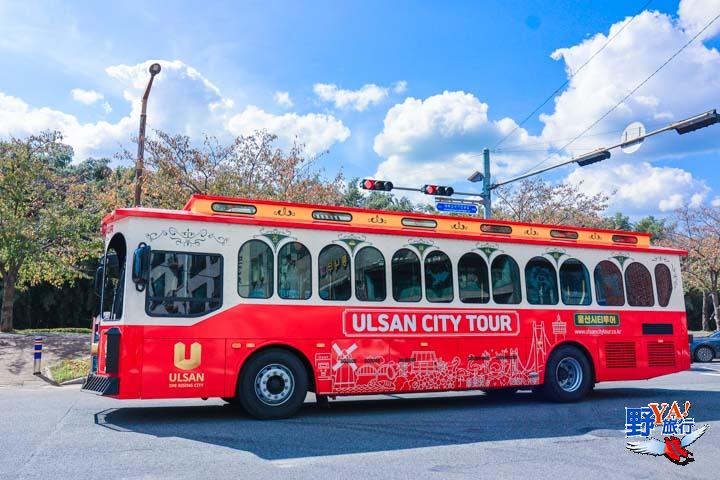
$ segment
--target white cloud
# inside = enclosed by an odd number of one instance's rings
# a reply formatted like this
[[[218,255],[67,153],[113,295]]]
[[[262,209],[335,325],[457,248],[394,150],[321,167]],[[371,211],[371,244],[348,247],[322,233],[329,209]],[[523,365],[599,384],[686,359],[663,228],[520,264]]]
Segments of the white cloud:
[[[542,134],[543,139],[559,147],[591,125],[651,74],[692,37],[699,23],[705,24],[720,12],[720,0],[683,0],[680,4],[678,18],[656,12],[645,11],[633,19],[629,17],[611,26],[607,34],[599,33],[572,47],[557,49],[552,55],[553,59],[563,61],[568,72],[574,72],[626,24],[633,20],[613,41],[571,80],[567,89],[556,98],[554,112],[539,117],[545,125]],[[696,40],[644,85],[630,98],[588,133],[589,137],[583,138],[574,143],[573,147],[579,150],[589,150],[597,146],[616,142],[625,126],[634,121],[641,121],[649,128],[685,118],[718,106],[720,102],[720,53]],[[647,142],[633,158],[651,159],[660,155],[682,155],[710,149],[720,149],[720,135],[707,129],[679,138],[675,135],[661,135]],[[715,35],[720,31],[720,22],[716,22]],[[596,136],[601,132],[617,132],[607,135]]]
[[[274,100],[279,106],[288,108],[293,106],[294,104],[288,92],[284,91],[277,91],[274,95]]]
[[[284,147],[295,141],[306,144],[309,153],[315,154],[349,138],[350,132],[341,121],[330,115],[318,114],[300,115],[293,113],[278,116],[267,113],[252,105],[237,113],[232,99],[225,97],[217,86],[195,69],[180,61],[160,61],[162,72],[155,78],[148,104],[148,119],[147,128],[149,136],[156,129],[174,133],[186,134],[198,140],[204,133],[226,139],[238,133],[250,133],[262,129],[277,134]],[[83,123],[74,115],[47,107],[33,107],[23,100],[0,92],[0,136],[22,136],[46,130],[59,130],[64,136],[65,141],[74,148],[76,161],[91,156],[110,156],[122,146],[130,147],[130,141],[137,131],[141,107],[140,100],[149,79],[148,67],[156,61],[149,60],[135,65],[116,65],[106,68],[106,72],[127,103],[127,114],[114,123],[103,121]],[[94,97],[87,90],[72,94],[87,101]],[[112,106],[106,101],[100,104],[106,115],[112,111]]]
[[[393,86],[393,91],[396,93],[403,93],[407,91],[408,82],[403,80],[396,82]]]
[[[582,189],[589,194],[601,193],[610,195],[610,211],[621,211],[626,214],[644,215],[660,212],[670,212],[684,205],[697,206],[703,202],[710,190],[704,182],[694,177],[691,173],[679,168],[653,166],[647,162],[641,162],[636,164],[607,161],[590,167],[578,168],[568,175],[567,181],[576,184],[582,183]]]
[[[711,205],[714,207],[720,207],[720,196],[716,196],[716,198],[715,196],[711,202]]]
[[[314,92],[322,101],[334,103],[335,107],[343,109],[348,108],[358,111],[365,111],[370,105],[374,105],[379,103],[388,97],[390,88],[371,84],[364,85],[358,90],[352,90],[340,89],[336,84],[328,84],[316,83],[313,88]]]
[[[33,108],[21,99],[0,93],[0,137],[29,135],[46,130],[58,130],[63,133],[65,142],[73,146],[76,158],[82,159],[90,155],[102,154],[107,148],[115,147],[121,142],[129,140],[133,127],[138,124],[127,116],[114,124],[103,121],[82,124],[75,116],[56,110],[45,107],[39,108]]]
[[[305,115],[300,115],[296,113],[286,113],[282,115],[274,115],[264,111],[255,106],[249,106],[242,112],[230,118],[227,127],[234,135],[246,135],[251,134],[257,130],[266,130],[277,135],[281,143],[285,146],[290,146],[295,142],[304,143],[308,153],[314,155],[326,150],[335,143],[345,141],[350,135],[350,131],[342,122],[331,115],[310,113]]]
[[[501,145],[507,150],[506,157],[493,151],[493,177],[499,179],[522,172],[548,157],[543,167],[604,145],[617,143],[623,129],[632,121],[641,121],[650,129],[717,107],[720,103],[720,53],[698,41],[688,47],[627,101],[561,155],[550,155],[597,120],[686,43],[697,30],[720,12],[720,0],[702,1],[682,0],[677,17],[653,12],[643,12],[576,76],[571,79],[565,91],[555,99],[554,110],[539,117],[544,126],[540,136],[534,138],[520,128]],[[392,107],[387,113],[383,131],[375,137],[375,151],[383,158],[376,175],[412,185],[431,180],[458,184],[481,165],[480,149],[494,144],[515,126],[513,119],[493,120],[488,117],[488,106],[469,93],[446,92],[423,100],[410,98]],[[680,137],[672,132],[649,139],[638,152],[629,157],[618,151],[613,151],[613,159],[596,166],[575,170],[567,178],[571,181],[583,181],[583,190],[604,193],[617,189],[611,207],[632,213],[654,213],[671,211],[682,203],[697,205],[707,197],[709,189],[705,183],[680,167],[652,166],[652,161],[720,150],[720,134],[712,127]],[[563,61],[567,72],[574,72],[632,17],[610,26],[609,32],[594,35],[576,45],[554,51],[551,58]],[[720,32],[720,21],[717,27],[702,37],[706,39]],[[597,132],[616,132],[601,135]]]
[[[679,6],[678,13],[680,21],[680,25],[685,29],[688,34],[694,35],[702,28],[713,18],[720,13],[720,0],[682,0]],[[702,39],[710,38],[720,33],[720,22],[714,22],[701,36]]]
[[[90,105],[99,101],[103,99],[104,95],[100,93],[93,90],[85,90],[77,88],[71,90],[71,94],[73,99],[77,101],[86,105]]]
[[[455,182],[465,178],[476,169],[482,169],[482,149],[493,144],[517,126],[510,118],[493,121],[488,118],[488,105],[468,92],[446,92],[423,99],[407,98],[403,103],[393,106],[386,114],[383,131],[376,136],[374,142],[374,151],[384,159],[377,169],[376,178],[390,179],[399,184],[419,186],[426,182]],[[515,173],[539,160],[537,156],[525,154],[508,156],[500,154],[492,154],[492,171],[495,176]],[[534,141],[523,128],[516,132],[516,140],[523,144]]]

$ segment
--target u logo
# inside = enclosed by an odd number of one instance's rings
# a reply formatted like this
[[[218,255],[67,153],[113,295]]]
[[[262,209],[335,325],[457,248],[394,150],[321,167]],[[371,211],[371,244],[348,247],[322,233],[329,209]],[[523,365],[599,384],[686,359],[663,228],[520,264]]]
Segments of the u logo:
[[[174,345],[174,364],[176,368],[183,370],[191,370],[200,366],[201,362],[201,344],[196,342],[191,344],[190,349],[190,358],[186,358],[185,355],[186,347],[184,343],[179,342]]]

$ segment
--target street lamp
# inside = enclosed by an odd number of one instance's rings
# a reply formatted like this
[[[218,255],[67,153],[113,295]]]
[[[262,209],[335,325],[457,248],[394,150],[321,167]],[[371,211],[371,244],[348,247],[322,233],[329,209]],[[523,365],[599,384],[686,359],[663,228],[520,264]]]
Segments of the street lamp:
[[[144,166],[144,149],[145,135],[147,102],[153,82],[155,76],[161,72],[161,65],[158,63],[153,63],[149,69],[150,77],[142,99],[142,103],[138,141],[138,151],[136,161],[134,203],[134,207],[140,207],[141,205],[142,178]]]

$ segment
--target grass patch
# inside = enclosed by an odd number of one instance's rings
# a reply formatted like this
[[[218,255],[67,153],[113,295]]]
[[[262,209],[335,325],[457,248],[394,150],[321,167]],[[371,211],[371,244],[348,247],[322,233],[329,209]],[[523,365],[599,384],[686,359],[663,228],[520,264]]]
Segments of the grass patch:
[[[14,330],[13,333],[20,334],[27,334],[56,333],[68,333],[85,334],[89,334],[93,331],[89,328],[73,327],[68,328],[50,328],[28,329],[24,329]]]
[[[57,383],[61,383],[67,381],[87,376],[90,371],[90,357],[85,357],[83,358],[69,359],[63,360],[52,365],[49,368],[52,377]]]

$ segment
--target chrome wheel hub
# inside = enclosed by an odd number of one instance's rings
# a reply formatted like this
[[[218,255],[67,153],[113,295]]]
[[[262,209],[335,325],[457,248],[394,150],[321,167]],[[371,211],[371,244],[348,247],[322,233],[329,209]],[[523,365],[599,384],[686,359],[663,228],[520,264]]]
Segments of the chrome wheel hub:
[[[563,391],[568,392],[575,392],[580,386],[583,379],[583,375],[582,368],[578,360],[572,357],[568,357],[561,360],[558,364],[556,370],[556,376],[558,384]]]
[[[286,366],[278,364],[272,364],[266,366],[257,373],[255,380],[255,393],[259,400],[268,405],[276,406],[284,403],[292,396],[295,386],[295,382],[293,374]]]

